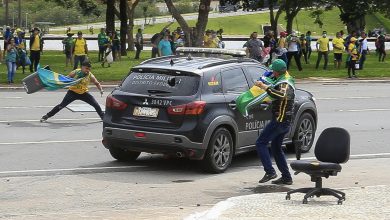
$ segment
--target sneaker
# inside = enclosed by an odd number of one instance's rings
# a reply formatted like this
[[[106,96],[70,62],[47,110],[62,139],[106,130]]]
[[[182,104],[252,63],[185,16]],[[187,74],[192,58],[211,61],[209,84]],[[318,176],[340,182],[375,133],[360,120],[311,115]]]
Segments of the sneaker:
[[[359,78],[355,75],[351,76],[354,78]]]
[[[273,173],[275,174],[267,174],[267,172],[261,180],[259,180],[259,183],[264,183],[270,181],[272,179],[273,179],[277,178],[277,174]]]
[[[42,116],[42,118],[40,120],[41,123],[47,121],[48,118],[50,118],[46,115]]]
[[[283,177],[280,178],[276,180],[271,182],[272,184],[285,185],[292,185],[293,182],[292,179],[286,179]]]

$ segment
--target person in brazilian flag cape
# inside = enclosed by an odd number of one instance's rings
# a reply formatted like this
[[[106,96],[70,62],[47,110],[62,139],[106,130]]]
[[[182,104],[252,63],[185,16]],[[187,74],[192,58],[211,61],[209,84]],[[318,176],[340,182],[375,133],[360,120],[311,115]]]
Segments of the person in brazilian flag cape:
[[[88,88],[89,82],[93,82],[99,90],[102,96],[103,94],[103,90],[100,84],[93,74],[90,72],[91,68],[91,63],[88,61],[84,61],[82,65],[81,69],[77,69],[72,71],[67,77],[71,78],[75,80],[70,80],[72,84],[66,94],[61,103],[56,106],[50,111],[42,117],[40,121],[43,122],[57,113],[62,109],[72,102],[76,100],[80,100],[85,102],[94,107],[101,119],[103,119],[104,114],[100,106],[92,95],[88,92]],[[56,86],[64,86],[62,85],[58,85],[58,82],[53,82],[53,84],[47,84],[44,79],[40,76],[43,83],[47,89],[52,90],[57,89]],[[51,85],[52,87],[48,86]]]
[[[255,82],[255,85],[266,92],[266,93],[272,101],[272,119],[263,130],[256,142],[256,148],[264,169],[265,173],[264,177],[258,183],[264,183],[276,178],[278,177],[273,167],[268,146],[269,142],[271,142],[271,150],[278,168],[281,173],[281,178],[271,182],[274,184],[281,184],[292,185],[292,179],[286,159],[282,149],[282,145],[284,137],[290,129],[291,122],[293,117],[293,112],[295,93],[295,86],[293,77],[287,72],[287,65],[282,59],[275,59],[270,67],[272,74],[271,79],[274,81],[270,84],[266,84],[260,80]]]

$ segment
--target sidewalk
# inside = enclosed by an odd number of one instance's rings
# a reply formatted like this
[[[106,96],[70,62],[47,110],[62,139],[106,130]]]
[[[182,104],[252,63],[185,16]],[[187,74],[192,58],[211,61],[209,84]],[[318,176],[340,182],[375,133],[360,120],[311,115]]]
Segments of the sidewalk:
[[[331,196],[316,197],[309,199],[308,204],[302,204],[303,194],[299,193],[291,195],[291,200],[285,200],[286,191],[297,188],[306,187],[313,187],[314,183],[310,181],[310,177],[303,173],[293,176],[294,182],[293,186],[284,187],[280,187],[283,192],[271,193],[258,193],[245,196],[233,197],[218,203],[208,210],[204,212],[195,213],[185,218],[185,220],[237,219],[349,219],[353,220],[358,219],[389,219],[390,213],[390,176],[384,174],[384,172],[390,164],[390,158],[374,158],[370,159],[357,160],[353,159],[342,165],[343,169],[336,177],[323,178],[323,187],[339,189],[346,193],[346,201],[341,205],[337,205],[337,199]],[[257,190],[277,186],[270,184],[258,184]]]

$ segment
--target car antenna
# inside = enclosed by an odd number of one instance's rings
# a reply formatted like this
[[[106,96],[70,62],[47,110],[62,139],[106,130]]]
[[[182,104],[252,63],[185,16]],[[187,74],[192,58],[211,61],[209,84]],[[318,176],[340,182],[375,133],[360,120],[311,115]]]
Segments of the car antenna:
[[[170,65],[173,66],[174,64],[174,62],[172,58],[170,61]]]

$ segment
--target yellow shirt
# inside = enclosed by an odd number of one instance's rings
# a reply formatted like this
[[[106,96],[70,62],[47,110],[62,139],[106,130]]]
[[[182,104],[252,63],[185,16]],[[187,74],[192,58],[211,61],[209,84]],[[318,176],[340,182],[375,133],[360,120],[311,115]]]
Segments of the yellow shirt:
[[[84,38],[80,39],[76,38],[74,41],[74,55],[80,56],[85,55],[86,55],[85,47],[86,45],[86,40]]]
[[[278,46],[281,48],[286,48],[286,38],[282,37],[279,39]]]
[[[333,47],[333,52],[336,53],[343,53],[344,47],[344,39],[340,38],[336,38],[338,37],[334,38],[332,41]]]
[[[40,39],[38,35],[36,35],[33,43],[31,46],[31,50],[34,51],[40,51]]]
[[[323,52],[327,52],[328,50],[329,38],[325,37],[324,39],[324,37],[320,37],[317,41],[317,42],[319,45],[319,51]]]
[[[204,47],[209,48],[210,48],[210,42],[209,41],[210,37],[208,35],[204,35],[203,40],[204,43]]]
[[[356,55],[355,57],[351,57],[351,60],[357,60],[358,58],[358,53],[356,45],[354,43],[350,43],[348,47],[348,51],[350,52],[354,55]]]
[[[69,87],[69,91],[70,90],[74,92],[79,94],[83,94],[89,91],[89,89],[88,88],[91,77],[92,76],[94,76],[91,72],[83,78],[80,82],[74,85]],[[81,70],[82,69],[77,69],[72,72],[75,72],[76,74],[74,78],[75,79],[82,78],[83,76]]]
[[[216,39],[213,39],[209,45],[209,48],[218,48],[218,44],[219,42],[218,38],[214,38]]]

